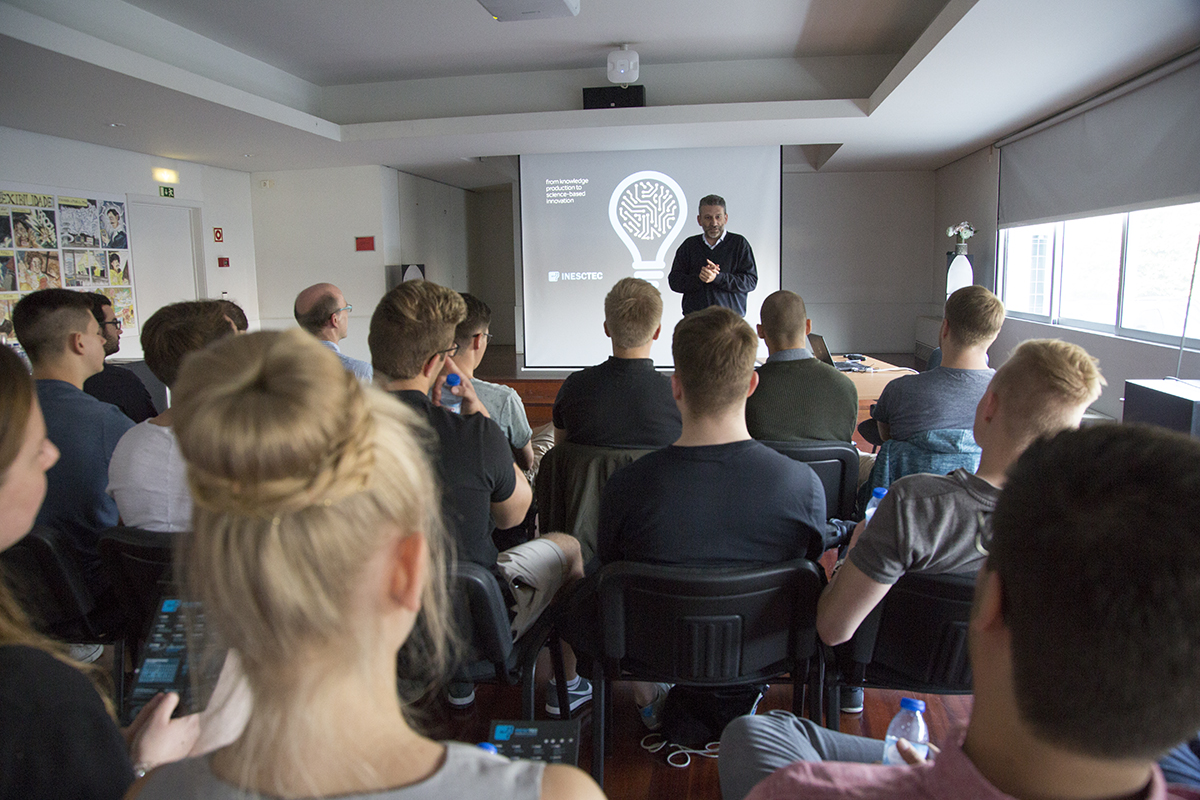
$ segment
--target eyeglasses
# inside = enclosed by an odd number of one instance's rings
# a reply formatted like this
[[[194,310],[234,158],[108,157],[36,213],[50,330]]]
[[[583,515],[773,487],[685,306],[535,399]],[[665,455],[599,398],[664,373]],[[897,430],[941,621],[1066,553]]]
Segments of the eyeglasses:
[[[115,319],[113,320],[105,321],[100,323],[101,328],[111,325],[116,329],[120,329],[123,327],[120,319]]]
[[[456,341],[452,346],[446,349],[437,351],[432,356],[444,355],[448,357],[452,357],[456,355],[459,350],[459,345]]]
[[[488,332],[481,332],[475,335],[485,337],[486,341],[490,343],[494,335]]]
[[[339,308],[332,312],[334,314],[340,313],[342,311],[352,312],[353,308],[353,304],[347,304],[345,307]]]

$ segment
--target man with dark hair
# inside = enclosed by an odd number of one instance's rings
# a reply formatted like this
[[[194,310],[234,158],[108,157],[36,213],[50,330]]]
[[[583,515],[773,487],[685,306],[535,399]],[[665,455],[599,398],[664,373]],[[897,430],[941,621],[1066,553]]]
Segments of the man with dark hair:
[[[108,493],[115,499],[123,524],[155,531],[181,532],[192,530],[192,501],[186,478],[186,468],[172,429],[173,413],[170,407],[162,413],[137,425],[122,436],[113,453],[108,468]],[[147,366],[164,385],[172,389],[184,355],[237,332],[223,302],[210,300],[174,303],[160,308],[142,325],[141,342]]]
[[[36,521],[65,533],[88,588],[98,596],[109,587],[109,580],[100,567],[97,545],[100,531],[118,523],[118,512],[114,500],[105,493],[109,460],[121,436],[135,424],[115,406],[98,400],[81,390],[86,379],[100,372],[104,367],[105,341],[93,312],[92,300],[85,294],[64,289],[46,289],[24,296],[13,309],[13,322],[17,338],[31,361],[39,402],[45,418],[48,436],[62,454],[56,465],[47,472],[47,494]]]
[[[809,439],[850,442],[853,435],[858,415],[858,395],[853,382],[839,371],[815,358],[808,348],[808,336],[812,328],[803,299],[793,292],[782,290],[771,294],[763,301],[757,333],[766,343],[769,355],[765,364],[758,369],[759,386],[746,402],[747,427],[753,438],[770,441],[795,441]]]
[[[84,391],[101,401],[115,405],[133,421],[139,423],[159,414],[144,383],[133,371],[106,362],[102,371],[86,380],[83,386]],[[100,293],[85,293],[92,303],[92,312],[100,326],[105,340],[105,358],[119,352],[122,323],[116,316],[110,298]]]
[[[672,393],[682,415],[682,434],[672,446],[647,455],[614,473],[603,489],[600,508],[597,556],[600,562],[627,561],[672,565],[719,567],[760,565],[819,555],[826,518],[824,489],[812,469],[753,440],[746,429],[745,403],[759,382],[753,366],[758,343],[752,328],[732,310],[714,306],[686,316],[675,328],[672,347],[676,369],[671,378]],[[648,727],[656,726],[665,694],[660,686],[639,683],[634,694]]]
[[[513,611],[512,628],[514,639],[522,635],[544,610],[560,587],[584,575],[579,541],[563,533],[544,533],[539,537],[499,553],[492,539],[493,525],[509,529],[524,520],[532,498],[529,483],[514,462],[504,433],[489,417],[488,410],[473,391],[471,379],[465,377],[455,391],[462,399],[460,415],[432,403],[428,393],[450,372],[460,373],[451,358],[460,349],[454,338],[456,327],[466,317],[466,303],[456,291],[426,281],[415,280],[402,283],[384,295],[371,317],[369,339],[373,367],[383,387],[426,419],[436,435],[439,445],[435,459],[443,489],[443,518],[455,540],[458,559],[473,562],[492,570]],[[475,701],[472,684],[451,684],[450,704],[463,708]],[[590,684],[574,683],[580,704],[590,697]],[[567,669],[574,679],[574,656],[570,656]]]
[[[491,309],[484,301],[468,293],[460,293],[466,305],[466,315],[456,328],[455,339],[458,349],[453,361],[465,378],[469,378],[477,396],[487,409],[490,416],[503,430],[513,451],[515,461],[522,470],[531,470],[535,463],[532,434],[520,395],[511,387],[486,381],[475,377],[475,371],[485,355],[492,336],[489,332]]]
[[[236,303],[230,300],[221,298],[214,301],[220,304],[225,314],[229,319],[238,333],[244,333],[248,331],[249,323],[244,310]]]
[[[739,718],[727,727],[721,743],[722,796],[730,800],[747,796],[753,800],[854,797],[893,800],[922,797],[1107,798],[1200,798],[1196,790],[1168,789],[1154,760],[1200,727],[1200,548],[1195,547],[1200,516],[1200,442],[1159,428],[1128,425],[1100,425],[1033,442],[1014,464],[993,515],[990,538],[982,531],[978,545],[989,554],[977,580],[969,637],[975,698],[969,726],[925,764],[906,746],[911,767],[816,762],[828,757],[877,762],[884,743],[831,732],[785,713]]]
[[[748,293],[756,288],[758,280],[753,252],[744,236],[724,230],[728,219],[726,203],[722,197],[711,193],[700,200],[697,221],[704,233],[685,239],[676,252],[668,281],[672,290],[683,294],[682,307],[684,315],[714,305],[726,307],[745,317]]]
[[[372,365],[342,353],[338,343],[348,335],[349,316],[354,307],[347,303],[340,289],[331,283],[319,283],[304,289],[296,298],[294,305],[294,316],[301,328],[314,335],[320,342],[334,351],[347,369],[362,381],[369,383],[373,380]]]
[[[607,361],[572,374],[562,383],[552,411],[555,443],[564,441],[593,446],[638,449],[654,449],[664,447],[677,439],[680,431],[679,411],[671,395],[669,379],[656,371],[649,352],[661,333],[662,296],[652,284],[638,278],[624,278],[617,282],[605,297],[605,334],[611,339],[612,355]]]

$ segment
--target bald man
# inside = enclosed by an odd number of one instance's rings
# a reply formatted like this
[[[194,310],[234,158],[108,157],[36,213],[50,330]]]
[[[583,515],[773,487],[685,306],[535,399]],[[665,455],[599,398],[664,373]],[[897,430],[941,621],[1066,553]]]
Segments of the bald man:
[[[373,369],[370,363],[356,359],[342,353],[338,343],[347,336],[349,317],[353,307],[347,303],[340,289],[331,283],[318,283],[301,291],[294,302],[294,316],[299,325],[336,353],[346,368],[362,381],[369,383],[373,381]]]

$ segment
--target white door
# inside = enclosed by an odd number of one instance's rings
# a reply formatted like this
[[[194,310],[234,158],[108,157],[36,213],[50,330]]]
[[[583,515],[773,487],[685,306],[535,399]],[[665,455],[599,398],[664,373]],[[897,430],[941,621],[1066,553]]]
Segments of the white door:
[[[128,218],[135,303],[139,326],[158,309],[169,303],[197,299],[202,291],[202,250],[195,236],[198,226],[199,209],[181,206],[136,202],[130,202]],[[135,336],[122,338],[122,356],[140,349]]]

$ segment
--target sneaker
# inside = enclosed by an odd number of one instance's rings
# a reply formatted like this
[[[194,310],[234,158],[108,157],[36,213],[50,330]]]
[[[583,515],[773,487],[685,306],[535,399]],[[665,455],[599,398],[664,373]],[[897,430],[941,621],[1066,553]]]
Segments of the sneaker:
[[[475,702],[475,697],[474,684],[471,682],[452,682],[447,687],[447,694],[449,703],[452,707],[461,709],[469,707]]]
[[[574,688],[568,687],[568,712],[572,713],[592,699],[592,684],[585,678],[578,675],[578,685]],[[559,717],[560,712],[557,688],[556,682],[552,679],[548,682],[547,699],[545,706],[546,713]]]
[[[840,709],[842,713],[854,714],[863,712],[864,700],[863,688],[859,687],[843,687],[840,691]]]
[[[83,663],[93,663],[100,657],[103,651],[103,646],[99,644],[69,644],[69,655],[74,660]]]
[[[644,725],[651,731],[658,731],[662,725],[662,714],[671,685],[667,683],[656,683],[656,694],[654,698],[649,704],[639,707],[639,714]]]

